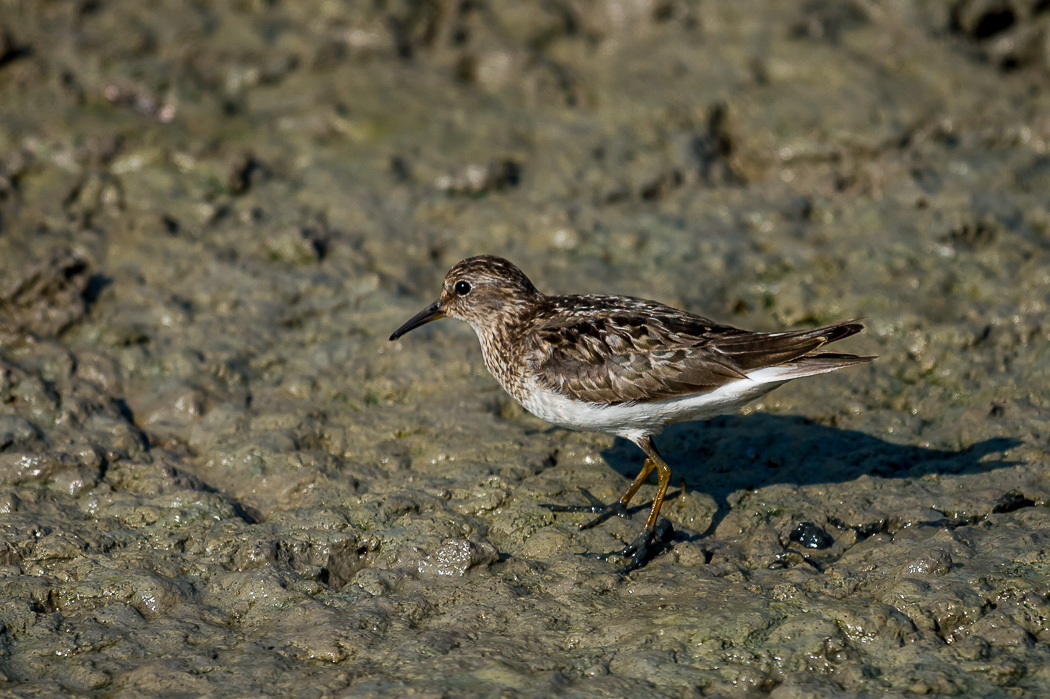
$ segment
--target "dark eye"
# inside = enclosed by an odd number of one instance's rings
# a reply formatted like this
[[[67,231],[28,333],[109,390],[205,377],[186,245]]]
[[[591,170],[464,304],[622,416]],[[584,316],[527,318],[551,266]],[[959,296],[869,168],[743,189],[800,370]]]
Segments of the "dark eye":
[[[470,293],[472,288],[470,283],[466,281],[460,281],[455,284],[454,288],[454,292],[459,296],[465,296]]]

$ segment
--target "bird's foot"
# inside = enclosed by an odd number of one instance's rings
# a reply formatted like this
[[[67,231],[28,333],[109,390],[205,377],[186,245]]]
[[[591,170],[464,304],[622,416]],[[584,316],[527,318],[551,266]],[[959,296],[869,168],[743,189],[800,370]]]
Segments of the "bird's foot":
[[[623,549],[603,554],[585,554],[586,556],[604,560],[612,558],[623,558],[628,560],[621,573],[626,574],[641,567],[659,552],[665,544],[673,539],[675,532],[670,520],[660,519],[654,527],[645,527],[642,532],[636,539]]]
[[[595,497],[586,488],[579,488],[590,504],[586,505],[569,505],[541,504],[541,507],[545,507],[554,512],[585,513],[597,514],[598,516],[580,525],[580,530],[589,529],[607,520],[613,516],[618,516],[626,518],[630,517],[627,506],[619,500],[607,504],[603,503]]]

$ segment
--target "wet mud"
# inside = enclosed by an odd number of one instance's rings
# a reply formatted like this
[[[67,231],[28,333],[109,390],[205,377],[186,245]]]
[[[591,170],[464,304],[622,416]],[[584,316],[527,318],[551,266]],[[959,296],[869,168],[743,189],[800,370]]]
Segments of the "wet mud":
[[[820,696],[853,693],[1011,695],[1042,692],[1050,680],[1050,19],[1046,2],[692,2],[681,0],[519,3],[455,2],[0,2],[0,690],[7,696],[89,695],[502,696]],[[390,344],[389,332],[433,299],[447,267],[481,252],[510,257],[545,291],[622,293],[650,297],[744,327],[771,330],[862,317],[868,329],[842,350],[880,355],[873,364],[789,384],[738,415],[671,427],[656,441],[676,475],[664,512],[676,534],[649,565],[625,577],[610,563],[582,555],[617,549],[636,535],[655,485],[643,487],[633,516],[580,532],[581,515],[553,514],[539,505],[613,499],[642,464],[637,448],[607,435],[558,431],[521,411],[486,374],[471,330],[444,320]]]

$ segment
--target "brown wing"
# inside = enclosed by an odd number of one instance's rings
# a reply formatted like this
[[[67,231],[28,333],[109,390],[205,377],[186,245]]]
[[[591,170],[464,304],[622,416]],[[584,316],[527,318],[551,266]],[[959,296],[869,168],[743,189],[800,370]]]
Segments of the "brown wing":
[[[859,332],[862,325],[851,323],[814,330],[773,334],[749,332],[715,324],[708,320],[649,302],[643,312],[568,314],[556,316],[533,330],[526,355],[532,367],[549,387],[577,400],[606,403],[646,402],[709,391],[728,382],[745,378],[749,370],[786,363],[803,356],[827,343]]]

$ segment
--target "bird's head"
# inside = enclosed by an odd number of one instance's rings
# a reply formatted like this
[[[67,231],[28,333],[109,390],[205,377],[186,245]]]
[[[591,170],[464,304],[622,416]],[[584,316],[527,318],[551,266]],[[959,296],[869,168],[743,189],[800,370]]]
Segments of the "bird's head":
[[[486,328],[498,323],[509,315],[518,314],[536,300],[540,294],[525,274],[509,261],[496,256],[482,255],[463,260],[454,265],[446,275],[438,300],[410,319],[390,336],[390,340],[395,340],[417,327],[446,316],[466,321],[480,334]]]

